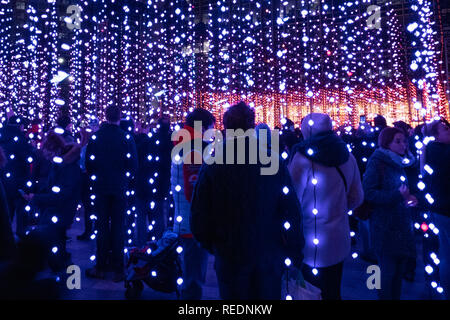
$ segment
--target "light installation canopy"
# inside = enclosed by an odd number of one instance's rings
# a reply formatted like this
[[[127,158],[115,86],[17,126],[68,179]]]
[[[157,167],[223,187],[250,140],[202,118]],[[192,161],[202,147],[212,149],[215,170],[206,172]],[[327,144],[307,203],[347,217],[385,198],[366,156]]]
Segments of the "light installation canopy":
[[[0,0],[0,106],[3,118],[8,107],[31,118],[37,117],[51,123],[62,109],[67,110],[80,125],[94,115],[102,118],[105,106],[115,103],[120,104],[129,116],[150,123],[165,113],[175,121],[181,121],[191,107],[203,107],[211,110],[219,121],[228,106],[243,99],[256,109],[257,120],[275,126],[286,116],[297,123],[310,111],[329,113],[338,125],[357,125],[362,114],[370,120],[377,114],[384,114],[389,121],[402,120],[412,123],[440,115],[448,118],[447,83],[443,72],[438,20],[431,0],[354,1],[332,0],[233,0],[201,1],[202,8],[191,0],[165,0],[29,1],[23,9],[23,23],[16,23],[21,9],[17,1]]]

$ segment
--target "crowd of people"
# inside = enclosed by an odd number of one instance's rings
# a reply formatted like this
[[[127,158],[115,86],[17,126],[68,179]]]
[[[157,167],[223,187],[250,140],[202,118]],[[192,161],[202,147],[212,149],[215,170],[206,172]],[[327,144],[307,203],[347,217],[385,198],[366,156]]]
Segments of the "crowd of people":
[[[289,119],[283,119],[277,144],[271,138],[269,125],[256,123],[254,110],[242,102],[228,108],[220,125],[210,112],[200,108],[194,109],[187,115],[183,124],[171,127],[169,118],[163,117],[154,125],[134,124],[130,117],[123,118],[119,106],[107,106],[103,123],[92,117],[88,126],[74,134],[70,117],[62,114],[51,128],[42,131],[37,122],[30,123],[24,118],[10,113],[0,132],[0,213],[0,296],[19,297],[36,293],[38,284],[44,287],[50,297],[55,296],[55,289],[47,282],[29,282],[19,286],[3,279],[13,279],[18,269],[27,259],[33,260],[24,272],[32,279],[46,261],[54,272],[62,274],[68,265],[75,263],[66,248],[67,234],[78,212],[82,212],[85,230],[76,238],[80,241],[96,241],[95,267],[85,270],[87,277],[104,279],[110,270],[116,283],[124,280],[124,248],[139,247],[161,238],[166,230],[172,230],[181,239],[183,272],[182,299],[202,299],[209,256],[213,254],[221,299],[281,299],[282,279],[287,270],[290,277],[300,276],[321,290],[322,299],[340,300],[344,263],[355,243],[354,231],[358,230],[362,248],[361,257],[380,266],[382,287],[377,291],[380,299],[400,299],[403,279],[413,279],[417,255],[413,225],[416,215],[424,211],[431,212],[439,233],[440,282],[448,299],[450,276],[448,265],[450,257],[449,241],[450,125],[445,119],[437,119],[414,128],[399,120],[389,127],[381,114],[376,117],[373,124],[362,122],[356,130],[349,126],[333,129],[332,119],[326,114],[312,113],[303,118],[298,127]],[[269,134],[264,137],[266,152],[275,153],[280,165],[275,175],[262,175],[260,169],[268,165],[258,162],[205,163],[204,152],[217,142],[204,138],[204,132],[221,125],[225,129],[222,143],[236,147],[238,139],[243,141],[246,160],[250,158],[253,142],[261,140],[261,131]],[[172,148],[181,143],[190,145],[178,157],[185,161],[172,160]],[[229,131],[255,129],[256,135],[226,136]],[[178,127],[187,130],[190,137],[187,142],[179,132]],[[225,159],[231,149],[225,148]]]

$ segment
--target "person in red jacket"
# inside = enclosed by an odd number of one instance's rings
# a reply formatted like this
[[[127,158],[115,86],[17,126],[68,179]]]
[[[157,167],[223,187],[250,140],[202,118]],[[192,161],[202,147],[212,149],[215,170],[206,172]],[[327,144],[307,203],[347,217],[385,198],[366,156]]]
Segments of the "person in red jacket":
[[[190,133],[190,140],[188,141],[177,139],[174,144],[185,143],[192,143],[191,148],[197,138],[201,140],[199,145],[202,146],[202,150],[195,150],[192,148],[190,153],[186,155],[180,155],[184,160],[191,159],[180,164],[172,160],[171,175],[171,189],[173,194],[175,207],[175,213],[174,232],[178,233],[182,239],[183,253],[183,272],[184,278],[182,290],[182,298],[189,300],[199,300],[202,296],[202,287],[205,281],[209,253],[193,238],[189,223],[192,195],[202,163],[196,163],[193,158],[202,159],[202,155],[199,151],[203,151],[208,144],[202,140],[202,135],[206,130],[214,127],[215,118],[209,111],[198,108],[186,116],[186,122],[183,128]],[[194,130],[194,124],[197,120],[201,122],[202,132],[198,132]]]

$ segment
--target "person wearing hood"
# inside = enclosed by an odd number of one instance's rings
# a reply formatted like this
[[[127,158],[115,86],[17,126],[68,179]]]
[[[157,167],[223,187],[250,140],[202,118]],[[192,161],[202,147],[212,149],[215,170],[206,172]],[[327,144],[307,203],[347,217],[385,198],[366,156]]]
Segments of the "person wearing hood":
[[[397,128],[387,127],[381,131],[378,140],[379,148],[375,150],[368,162],[366,171],[363,177],[363,186],[366,201],[372,205],[372,211],[370,217],[370,225],[371,245],[376,254],[381,272],[381,287],[378,291],[379,299],[384,300],[399,300],[401,295],[402,278],[409,259],[415,258],[416,253],[411,210],[408,209],[418,204],[417,198],[410,193],[410,184],[405,168],[414,165],[415,159],[407,149],[407,142],[404,132]]]
[[[321,289],[323,300],[337,300],[341,298],[340,291],[343,266],[343,262],[350,252],[351,246],[348,212],[361,204],[363,200],[363,193],[359,171],[356,161],[341,138],[332,131],[332,121],[327,114],[311,113],[303,119],[301,127],[305,140],[293,147],[290,162],[288,167],[303,213],[305,243],[303,273],[306,280]]]
[[[200,171],[201,163],[195,163],[195,153],[197,153],[198,159],[202,159],[203,152],[208,144],[202,138],[205,131],[213,128],[216,120],[214,116],[207,110],[200,108],[196,108],[186,116],[186,121],[183,129],[189,132],[190,139],[186,141],[178,136],[174,144],[185,143],[189,144],[188,154],[184,154],[180,151],[180,158],[183,158],[183,162],[178,163],[173,158],[171,169],[171,189],[174,199],[175,213],[174,232],[178,233],[182,240],[183,252],[183,285],[181,293],[182,299],[189,300],[200,300],[202,297],[202,287],[205,282],[209,254],[193,237],[189,223],[192,194]],[[195,122],[201,122],[201,132],[194,130]],[[200,143],[201,149],[195,150],[195,139],[199,139]],[[187,158],[190,157],[190,161],[185,161]]]
[[[23,197],[29,204],[28,211],[30,206],[40,208],[39,228],[46,231],[43,233],[48,236],[49,250],[49,261],[51,268],[55,271],[61,271],[66,267],[68,259],[68,255],[66,251],[66,231],[70,228],[76,213],[81,194],[81,171],[79,166],[80,152],[81,148],[78,144],[70,143],[66,143],[63,137],[51,131],[47,135],[43,144],[43,154],[51,163],[50,169],[45,186],[37,193],[24,194]]]

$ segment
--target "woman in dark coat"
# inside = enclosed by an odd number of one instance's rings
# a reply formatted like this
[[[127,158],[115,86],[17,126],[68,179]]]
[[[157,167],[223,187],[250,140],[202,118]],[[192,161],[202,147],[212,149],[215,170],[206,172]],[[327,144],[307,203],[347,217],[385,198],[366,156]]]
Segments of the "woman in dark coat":
[[[40,193],[24,195],[25,200],[29,201],[34,206],[40,208],[41,213],[39,221],[40,228],[47,230],[46,234],[49,235],[50,265],[54,271],[58,271],[65,267],[66,259],[66,231],[72,223],[75,215],[80,198],[81,178],[81,172],[79,164],[80,154],[80,147],[78,144],[66,143],[62,137],[51,131],[46,138],[43,145],[43,152],[45,157],[52,162],[46,185]]]
[[[410,207],[416,206],[418,201],[414,195],[410,194],[407,175],[404,169],[414,164],[415,160],[407,149],[407,141],[405,135],[400,129],[387,127],[381,131],[378,142],[379,147],[370,158],[363,179],[363,187],[366,201],[371,204],[373,209],[370,218],[370,229],[372,245],[378,260],[381,271],[381,287],[378,291],[380,299],[400,299],[402,277],[408,259],[414,258],[416,254],[411,212]]]

